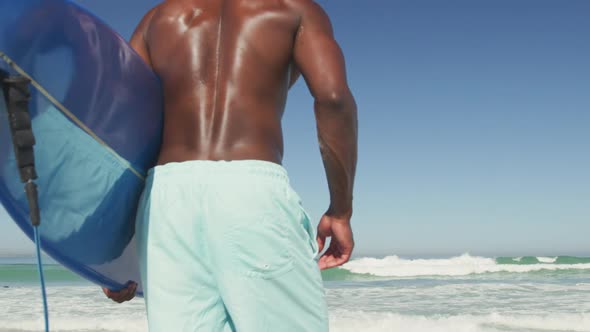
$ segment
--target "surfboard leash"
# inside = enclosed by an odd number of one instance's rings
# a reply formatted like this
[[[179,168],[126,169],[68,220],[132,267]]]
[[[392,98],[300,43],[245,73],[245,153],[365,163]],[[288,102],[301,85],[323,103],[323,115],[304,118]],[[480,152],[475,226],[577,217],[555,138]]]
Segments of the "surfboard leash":
[[[35,167],[34,150],[35,140],[32,129],[31,118],[29,112],[29,107],[30,93],[29,88],[30,80],[23,76],[9,76],[7,72],[0,71],[1,84],[3,89],[16,160],[21,182],[25,184],[24,188],[29,206],[30,216],[34,234],[34,240],[36,248],[37,264],[41,286],[41,290],[43,302],[45,327],[45,331],[49,332],[49,317],[45,281],[41,256],[39,226],[41,221],[38,200],[38,195],[37,186],[34,181],[37,177]]]

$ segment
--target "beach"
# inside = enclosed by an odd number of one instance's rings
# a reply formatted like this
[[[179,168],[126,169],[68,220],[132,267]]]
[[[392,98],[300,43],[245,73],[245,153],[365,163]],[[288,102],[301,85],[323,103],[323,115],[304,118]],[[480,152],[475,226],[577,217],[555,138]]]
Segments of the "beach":
[[[440,332],[559,331],[590,331],[590,258],[554,256],[502,257],[488,258],[465,254],[456,257],[412,259],[395,256],[356,258],[343,267],[322,272],[330,314],[330,330],[337,332],[368,331]],[[49,306],[52,331],[111,332],[147,332],[147,325],[143,300],[139,299],[120,305],[105,298],[99,287],[88,283],[58,265],[48,263],[45,268],[48,281]],[[35,266],[26,261],[15,259],[2,259],[0,266],[0,332],[42,331],[42,308]]]

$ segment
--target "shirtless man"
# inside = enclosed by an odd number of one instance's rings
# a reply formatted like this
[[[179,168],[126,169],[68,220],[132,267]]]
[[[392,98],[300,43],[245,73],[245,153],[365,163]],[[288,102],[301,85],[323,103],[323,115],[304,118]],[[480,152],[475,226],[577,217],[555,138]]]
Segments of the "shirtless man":
[[[319,5],[309,0],[167,0],[146,14],[131,39],[131,44],[162,80],[165,103],[164,137],[157,166],[151,170],[139,209],[136,228],[150,331],[322,332],[328,330],[328,313],[320,270],[338,266],[348,261],[354,245],[350,224],[357,153],[357,119],[355,102],[347,84],[343,54],[334,39],[329,18]],[[302,74],[315,100],[315,113],[321,152],[329,184],[330,204],[316,229],[312,225],[282,166],[283,146],[281,122],[288,91]],[[121,293],[105,292],[116,301],[131,299],[134,290],[132,286]],[[329,248],[317,261],[316,256],[322,251],[327,237],[331,237]]]

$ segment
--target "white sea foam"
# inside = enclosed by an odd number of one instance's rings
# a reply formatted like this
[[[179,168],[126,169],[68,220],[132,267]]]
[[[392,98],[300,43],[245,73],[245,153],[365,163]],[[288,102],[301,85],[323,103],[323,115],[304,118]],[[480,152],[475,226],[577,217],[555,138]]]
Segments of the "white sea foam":
[[[335,283],[328,287],[326,295],[330,309],[330,332],[386,332],[390,331],[419,332],[566,332],[590,332],[590,305],[587,301],[590,290],[590,284],[583,278],[573,284],[569,279],[562,283],[553,281],[548,283],[531,281],[519,282],[497,280],[480,282],[470,280],[457,282],[446,278],[432,283],[425,283],[415,280],[396,282],[391,284],[379,282],[372,286],[367,283]],[[94,286],[50,286],[48,290],[52,332],[146,332],[147,328],[144,302],[140,298],[121,305],[116,304],[105,298],[99,288]],[[8,288],[0,288],[0,332],[41,332],[43,325],[41,320],[42,310],[38,287],[28,286],[12,286]]]
[[[556,261],[558,257],[537,257],[537,260],[542,263],[554,263]]]
[[[563,314],[540,316],[525,316],[492,314],[479,316],[469,315],[445,316],[425,316],[403,315],[391,313],[342,312],[338,312],[331,316],[330,325],[330,331],[347,332],[391,332],[395,331],[414,332],[484,332],[517,331],[527,332],[540,331],[552,331],[585,332],[590,331],[590,314]]]
[[[550,260],[556,261],[552,258],[546,257],[540,257],[544,260],[539,264],[517,265],[519,264],[498,264],[495,259],[462,254],[464,255],[446,259],[404,259],[397,256],[389,256],[382,258],[361,258],[351,261],[342,267],[354,273],[363,273],[386,277],[405,277],[428,276],[463,276],[473,274],[477,274],[497,272],[508,272],[521,273],[544,270],[569,270],[571,269],[582,270],[590,269],[590,263],[580,264],[551,264]]]
[[[441,316],[404,315],[392,313],[380,313],[357,311],[337,311],[330,314],[330,331],[337,332],[392,332],[396,331],[413,332],[485,332],[518,331],[586,332],[590,330],[590,314],[555,314],[543,316],[539,315],[506,315],[494,314],[477,316],[473,315]],[[56,319],[52,321],[52,331],[59,332],[85,331],[90,332],[147,332],[147,325],[144,319],[133,317],[126,319],[113,320],[97,317],[88,317],[83,319]],[[26,331],[36,332],[41,331],[42,321],[29,321],[27,322],[11,322],[3,323],[0,332]]]
[[[148,331],[146,320],[132,317],[125,319],[110,319],[107,317],[85,317],[83,318],[55,318],[50,320],[50,327],[52,332],[78,332],[82,331],[89,332],[143,332]],[[43,321],[39,319],[28,321],[21,321],[3,322],[0,328],[0,332],[39,332],[43,331]]]

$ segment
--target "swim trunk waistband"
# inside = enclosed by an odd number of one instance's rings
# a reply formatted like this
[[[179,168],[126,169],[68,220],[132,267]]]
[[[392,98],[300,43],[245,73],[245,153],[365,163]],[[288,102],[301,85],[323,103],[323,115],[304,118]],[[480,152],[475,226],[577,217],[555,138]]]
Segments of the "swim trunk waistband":
[[[207,160],[192,160],[181,162],[172,162],[162,165],[156,166],[148,170],[149,178],[155,174],[162,175],[173,173],[178,174],[186,173],[188,175],[199,176],[216,175],[221,173],[228,174],[261,175],[265,177],[275,178],[289,183],[289,179],[287,171],[283,166],[273,162],[258,160],[237,160],[227,161],[223,160],[219,161]]]

